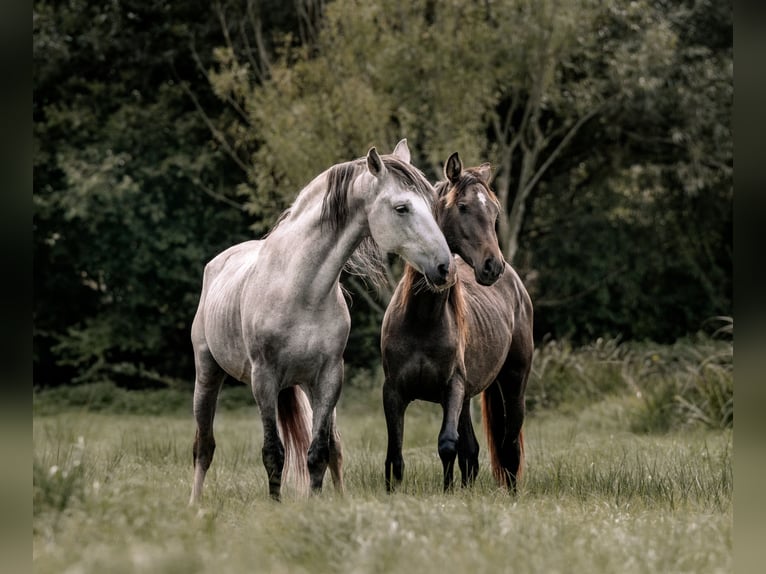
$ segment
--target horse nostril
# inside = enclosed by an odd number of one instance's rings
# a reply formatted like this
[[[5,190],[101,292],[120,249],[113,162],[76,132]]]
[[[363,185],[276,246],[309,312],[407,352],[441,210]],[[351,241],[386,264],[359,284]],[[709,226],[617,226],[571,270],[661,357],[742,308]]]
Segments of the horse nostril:
[[[477,281],[480,275],[483,281],[492,282],[496,281],[502,274],[504,270],[504,266],[503,262],[495,257],[491,256],[486,259],[485,260],[480,271],[477,275]]]
[[[446,279],[449,273],[449,265],[447,264],[441,263],[437,265],[437,270],[441,279]]]

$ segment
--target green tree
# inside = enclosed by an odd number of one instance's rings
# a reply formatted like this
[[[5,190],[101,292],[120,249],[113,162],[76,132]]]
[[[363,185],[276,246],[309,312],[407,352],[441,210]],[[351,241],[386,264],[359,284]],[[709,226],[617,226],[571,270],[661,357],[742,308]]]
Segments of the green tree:
[[[694,330],[710,315],[731,315],[732,142],[730,125],[733,65],[730,4],[699,1],[496,0],[492,2],[419,0],[391,5],[353,0],[280,2],[276,0],[175,3],[131,0],[103,2],[34,2],[34,330],[35,380],[41,384],[101,378],[153,382],[193,378],[187,331],[196,305],[204,262],[228,245],[264,233],[311,178],[334,163],[363,154],[372,144],[385,151],[407,136],[415,162],[433,180],[440,179],[442,162],[455,150],[469,166],[490,160],[496,173],[494,186],[506,210],[498,225],[503,249],[525,279],[535,300],[538,333],[583,341],[607,334],[669,340]],[[380,319],[391,292],[372,293],[351,277],[353,328],[346,356],[351,364],[374,365]]]
[[[534,270],[538,330],[583,341],[611,333],[633,338],[668,341],[701,328],[711,316],[732,314],[732,262],[733,148],[730,124],[733,97],[731,27],[731,6],[712,3],[686,3],[651,4],[652,11],[608,12],[602,21],[602,37],[607,54],[617,53],[626,63],[617,67],[620,90],[618,102],[594,121],[554,176],[544,182],[535,198],[524,241],[525,267]],[[643,32],[653,45],[663,44],[668,48],[643,55],[625,39],[621,23]]]
[[[441,176],[441,161],[457,149],[469,164],[490,159],[497,171],[494,187],[507,210],[498,227],[504,251],[527,278],[544,311],[543,330],[585,338],[618,331],[628,336],[673,338],[696,328],[709,315],[730,312],[730,227],[732,154],[729,124],[731,84],[730,12],[707,3],[558,1],[509,0],[490,3],[458,1],[443,4],[422,0],[392,7],[349,0],[337,0],[325,6],[318,35],[297,48],[289,42],[261,76],[232,49],[221,50],[209,77],[218,96],[236,103],[248,121],[244,130],[238,117],[227,129],[235,145],[249,150],[248,184],[241,189],[252,211],[278,213],[316,172],[369,146],[408,137],[415,151],[414,159],[434,180]],[[317,161],[305,158],[309,148]]]
[[[220,249],[247,235],[247,214],[226,196],[233,183],[228,156],[210,142],[209,133],[180,84],[186,78],[194,78],[195,68],[189,49],[193,38],[220,41],[218,24],[211,26],[205,4],[148,3],[139,1],[92,3],[73,0],[65,3],[34,3],[34,244],[35,294],[34,325],[35,380],[39,384],[57,384],[71,377],[83,380],[108,378],[142,384],[182,378],[191,380],[191,352],[187,332],[195,308],[204,263]],[[218,104],[208,89],[204,100],[207,107]]]

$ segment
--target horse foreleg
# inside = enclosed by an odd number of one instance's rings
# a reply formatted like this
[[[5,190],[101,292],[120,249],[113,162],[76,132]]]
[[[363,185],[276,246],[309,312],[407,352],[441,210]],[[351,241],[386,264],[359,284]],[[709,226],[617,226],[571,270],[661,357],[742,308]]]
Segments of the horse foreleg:
[[[397,485],[401,483],[405,466],[402,454],[402,449],[404,426],[404,416],[407,404],[392,385],[387,380],[383,387],[383,396],[384,412],[386,420],[388,439],[388,444],[385,465],[385,482],[387,492],[392,492]]]
[[[319,373],[314,382],[311,394],[311,399],[313,414],[312,441],[308,451],[307,459],[312,491],[321,492],[324,476],[330,461],[332,449],[335,468],[340,473],[341,455],[339,436],[335,431],[333,420],[336,405],[340,395],[343,381],[343,365],[342,360],[326,365]]]
[[[464,398],[464,387],[461,379],[453,378],[447,385],[442,402],[443,412],[443,420],[438,439],[438,452],[443,464],[444,480],[444,491],[450,490],[453,481],[454,463],[457,455],[458,433],[457,426]]]
[[[466,399],[463,403],[458,425],[458,460],[461,472],[462,486],[464,487],[473,483],[478,473],[479,465],[479,444],[476,438],[471,418],[470,409],[470,399]]]
[[[201,499],[204,480],[207,472],[212,462],[215,449],[213,427],[217,398],[226,375],[213,359],[206,347],[195,350],[195,363],[196,373],[193,404],[193,411],[197,426],[193,449],[193,457],[194,471],[192,491],[189,504],[196,504]]]

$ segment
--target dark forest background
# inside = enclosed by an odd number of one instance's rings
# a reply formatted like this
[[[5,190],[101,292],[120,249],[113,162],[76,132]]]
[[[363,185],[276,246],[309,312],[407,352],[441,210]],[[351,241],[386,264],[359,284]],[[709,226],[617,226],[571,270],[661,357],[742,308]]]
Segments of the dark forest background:
[[[503,250],[525,281],[535,305],[537,339],[559,339],[578,346],[605,337],[666,343],[720,326],[714,318],[732,315],[733,147],[731,125],[733,94],[732,4],[711,1],[463,0],[372,3],[350,0],[180,2],[132,0],[34,1],[34,382],[41,386],[110,380],[124,386],[192,385],[194,371],[188,331],[196,308],[204,263],[230,244],[263,235],[309,180],[330,165],[363,155],[372,144],[388,153],[402,136],[408,139],[415,163],[435,183],[449,154],[457,150],[466,165],[492,162],[495,189],[506,209],[499,230]],[[379,324],[391,290],[372,292],[360,281],[344,278],[352,294],[352,332],[345,358],[350,367],[368,368],[377,365]]]

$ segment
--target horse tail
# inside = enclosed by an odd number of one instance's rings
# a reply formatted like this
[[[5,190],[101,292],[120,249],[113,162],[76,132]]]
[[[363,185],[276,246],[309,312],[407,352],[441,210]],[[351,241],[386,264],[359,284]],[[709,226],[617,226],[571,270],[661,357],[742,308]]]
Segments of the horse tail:
[[[310,488],[310,480],[307,460],[308,452],[311,442],[311,431],[313,412],[308,398],[303,390],[298,386],[291,386],[281,391],[278,396],[277,415],[277,425],[279,434],[283,443],[285,452],[283,472],[283,483],[292,485],[299,496],[308,496]]]
[[[492,473],[498,485],[509,487],[515,491],[515,485],[521,478],[525,462],[523,430],[519,430],[518,440],[519,452],[518,467],[514,478],[511,474],[513,467],[513,454],[508,449],[513,447],[507,443],[506,431],[508,411],[500,384],[496,381],[482,393],[482,421],[487,443],[488,452]]]

